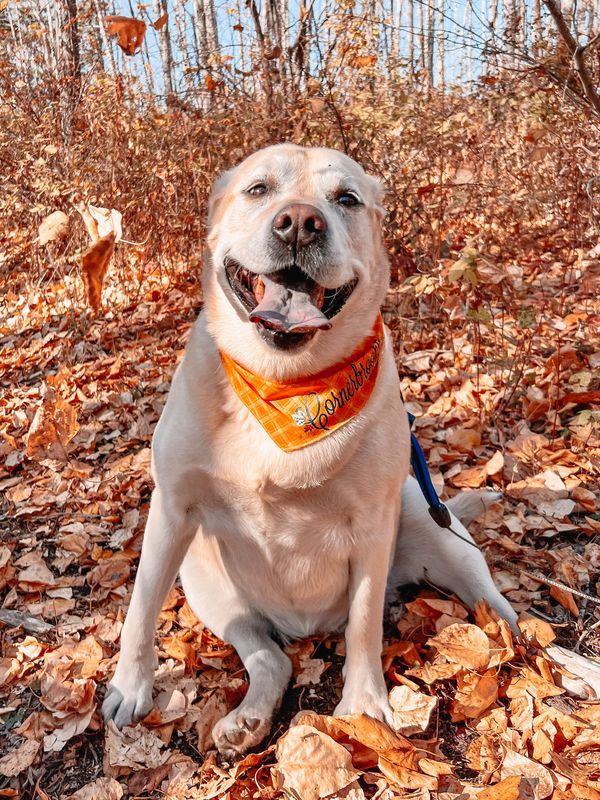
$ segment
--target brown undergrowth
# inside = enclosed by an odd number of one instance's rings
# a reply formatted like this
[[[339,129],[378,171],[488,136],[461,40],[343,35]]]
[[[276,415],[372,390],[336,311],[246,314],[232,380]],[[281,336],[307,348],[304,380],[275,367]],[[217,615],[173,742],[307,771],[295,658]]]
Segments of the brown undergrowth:
[[[250,101],[230,98],[210,114],[132,104],[102,80],[90,85],[65,143],[52,106],[18,94],[0,109],[4,190],[2,194],[0,470],[3,524],[0,548],[2,729],[0,797],[322,798],[600,798],[599,702],[572,699],[561,686],[564,677],[541,651],[551,636],[591,659],[600,658],[598,603],[544,582],[548,578],[596,598],[600,569],[600,365],[597,224],[594,193],[594,128],[561,105],[561,98],[534,73],[484,86],[476,93],[409,94],[401,84],[357,96],[352,105],[336,109],[319,92],[269,118]],[[151,434],[201,300],[199,285],[207,194],[214,175],[259,146],[283,139],[346,148],[388,185],[386,233],[394,280],[383,312],[395,338],[402,389],[440,493],[487,486],[503,492],[503,499],[473,528],[499,586],[519,611],[542,619],[523,621],[526,637],[519,641],[483,607],[473,618],[461,604],[431,587],[406,590],[386,621],[383,664],[397,710],[396,733],[363,717],[336,721],[329,717],[340,691],[341,637],[325,636],[290,645],[295,679],[265,749],[236,765],[221,764],[212,749],[209,727],[246,691],[245,675],[235,653],[196,621],[176,586],[159,617],[156,708],[144,724],[120,733],[102,728],[97,706],[114,667],[123,615],[130,595],[151,488],[148,467]],[[88,311],[77,256],[87,245],[84,224],[74,206],[79,201],[122,212],[124,242],[118,242],[102,290],[102,310]],[[69,217],[61,236],[42,245],[35,242],[39,222],[57,209]]]

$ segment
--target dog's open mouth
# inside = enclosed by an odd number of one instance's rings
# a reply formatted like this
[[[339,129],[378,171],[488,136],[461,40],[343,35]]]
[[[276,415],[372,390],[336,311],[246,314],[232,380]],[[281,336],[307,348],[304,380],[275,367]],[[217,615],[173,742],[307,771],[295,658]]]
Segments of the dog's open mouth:
[[[331,320],[341,309],[356,287],[357,279],[334,289],[323,287],[308,276],[296,265],[264,275],[251,272],[236,261],[228,258],[225,263],[227,279],[233,292],[248,312],[250,320],[258,326],[260,332],[269,332],[277,335],[276,343],[290,336],[289,344],[300,342],[312,337],[318,330],[328,330],[331,326]]]

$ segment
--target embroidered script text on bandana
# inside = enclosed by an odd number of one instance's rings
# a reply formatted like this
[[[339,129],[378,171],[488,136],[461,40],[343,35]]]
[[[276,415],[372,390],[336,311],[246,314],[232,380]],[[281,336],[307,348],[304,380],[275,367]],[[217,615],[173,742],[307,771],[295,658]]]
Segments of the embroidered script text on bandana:
[[[366,404],[375,385],[383,343],[383,320],[378,316],[373,333],[363,341],[347,362],[337,365],[318,375],[287,383],[279,383],[263,379],[242,367],[226,355],[221,353],[222,362],[230,384],[242,402],[255,417],[278,447],[287,452],[305,447],[330,434],[350,421]]]

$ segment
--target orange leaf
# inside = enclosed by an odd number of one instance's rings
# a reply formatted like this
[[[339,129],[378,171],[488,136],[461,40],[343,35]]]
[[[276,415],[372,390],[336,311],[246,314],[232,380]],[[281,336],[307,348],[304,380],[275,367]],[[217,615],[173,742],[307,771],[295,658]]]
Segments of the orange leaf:
[[[115,241],[115,233],[110,233],[106,236],[101,238],[83,253],[82,262],[83,278],[90,306],[97,312],[101,306],[101,295],[104,278],[114,249]]]
[[[162,15],[153,23],[152,22],[152,26],[156,31],[160,30],[164,27],[167,22],[168,18],[168,11]]]
[[[205,75],[205,83],[206,89],[210,92],[214,91],[217,88],[218,84],[210,74]]]
[[[550,586],[550,595],[562,606],[570,612],[575,618],[579,618],[579,610],[572,594],[556,586]]]
[[[490,658],[489,640],[483,631],[475,625],[469,624],[456,623],[445,628],[436,636],[429,640],[428,644],[433,646],[449,660],[460,664],[464,667],[478,671],[487,668]]]
[[[524,800],[532,796],[531,791],[531,785],[527,779],[520,776],[515,775],[501,781],[497,784],[484,790],[477,796],[479,800]]]
[[[26,438],[28,456],[38,459],[47,458],[65,460],[67,456],[67,446],[79,430],[76,411],[66,400],[56,396],[54,390],[49,390],[44,398],[42,405],[38,408],[30,427]]]
[[[118,38],[117,44],[127,55],[131,56],[142,47],[146,29],[146,23],[133,17],[117,16],[106,16],[104,20],[106,24],[108,34],[112,35],[116,34]]]

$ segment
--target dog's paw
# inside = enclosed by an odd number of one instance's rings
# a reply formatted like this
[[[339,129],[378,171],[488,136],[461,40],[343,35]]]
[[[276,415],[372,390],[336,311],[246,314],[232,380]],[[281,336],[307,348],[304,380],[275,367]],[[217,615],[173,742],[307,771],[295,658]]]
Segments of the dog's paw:
[[[221,755],[227,758],[235,758],[240,756],[249,749],[259,744],[268,733],[271,725],[271,719],[261,716],[259,712],[248,709],[237,708],[216,723],[212,731],[212,738]]]
[[[387,691],[382,679],[382,686],[364,686],[358,690],[344,689],[341,701],[334,710],[334,716],[340,716],[364,714],[393,726],[393,713],[389,703]]]
[[[119,730],[125,726],[137,722],[148,714],[153,707],[152,694],[152,678],[135,681],[128,679],[120,679],[116,674],[109,686],[102,707],[102,714],[106,724],[112,719]]]

